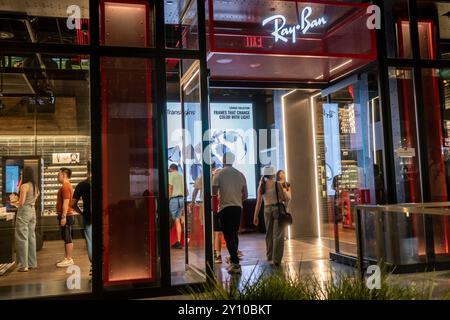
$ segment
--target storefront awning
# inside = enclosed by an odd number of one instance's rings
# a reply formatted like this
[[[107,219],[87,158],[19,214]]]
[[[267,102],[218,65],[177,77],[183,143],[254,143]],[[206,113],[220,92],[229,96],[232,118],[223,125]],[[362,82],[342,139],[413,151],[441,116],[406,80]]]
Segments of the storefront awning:
[[[207,0],[208,65],[211,71],[211,79],[216,80],[288,81],[315,82],[328,82],[341,76],[376,59],[375,31],[367,28],[367,21],[370,16],[367,12],[368,4],[331,1],[320,1],[282,0],[275,1],[253,0]]]

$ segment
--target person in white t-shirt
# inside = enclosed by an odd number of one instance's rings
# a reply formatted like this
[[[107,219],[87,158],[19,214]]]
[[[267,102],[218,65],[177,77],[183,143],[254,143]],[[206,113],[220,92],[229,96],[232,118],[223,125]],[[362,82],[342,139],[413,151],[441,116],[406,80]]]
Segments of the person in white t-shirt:
[[[244,175],[232,166],[235,161],[234,153],[228,152],[224,156],[224,168],[214,175],[213,182],[213,195],[218,194],[219,202],[219,211],[218,216],[226,243],[230,256],[230,265],[228,268],[228,273],[241,273],[241,269],[238,254],[238,234],[243,203],[248,197],[247,183]]]

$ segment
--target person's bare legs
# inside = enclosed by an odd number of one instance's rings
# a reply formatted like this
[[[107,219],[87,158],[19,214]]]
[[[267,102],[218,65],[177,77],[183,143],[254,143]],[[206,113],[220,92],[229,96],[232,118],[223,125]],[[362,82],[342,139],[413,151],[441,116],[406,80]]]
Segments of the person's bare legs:
[[[181,242],[181,223],[180,219],[175,219],[175,224],[177,236],[177,242]]]
[[[67,259],[72,259],[73,249],[73,243],[69,243],[65,245],[66,260]]]
[[[215,249],[214,249],[219,256],[221,255],[222,243],[222,232],[214,232],[214,245]]]

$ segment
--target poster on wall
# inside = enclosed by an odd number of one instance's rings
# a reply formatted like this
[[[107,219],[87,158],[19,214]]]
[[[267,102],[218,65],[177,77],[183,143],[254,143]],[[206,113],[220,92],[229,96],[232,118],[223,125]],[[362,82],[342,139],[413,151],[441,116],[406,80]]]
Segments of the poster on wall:
[[[234,167],[244,174],[247,180],[249,198],[256,198],[256,180],[255,176],[256,154],[255,150],[256,144],[256,140],[254,135],[253,116],[253,107],[251,103],[210,103],[211,134],[211,144],[212,160],[219,164],[219,166],[223,166],[222,161],[224,152],[230,151],[236,155],[236,161]]]
[[[210,109],[211,129],[209,142],[212,160],[219,168],[223,167],[223,154],[227,151],[233,152],[236,156],[236,162],[234,166],[246,176],[248,186],[249,198],[256,198],[255,168],[256,160],[256,142],[253,129],[253,106],[249,103],[210,103]],[[184,175],[183,168],[183,162],[185,162],[185,169],[187,174],[188,202],[192,194],[194,182],[202,176],[202,161],[203,157],[202,146],[203,138],[201,121],[200,104],[196,103],[185,103],[184,120],[186,129],[185,146],[183,150],[181,104],[176,102],[167,103],[167,119],[168,159],[169,165],[175,162],[179,167],[179,172]]]
[[[55,164],[76,164],[80,163],[80,153],[53,153],[52,156],[52,163]]]
[[[188,191],[187,198],[190,202],[194,187],[194,182],[202,176],[202,131],[200,105],[199,103],[185,103],[184,118],[184,124],[186,129],[185,140],[185,146],[183,151],[182,120],[181,104],[176,102],[171,103],[167,103],[167,121],[168,159],[169,165],[174,164],[178,165],[178,172],[184,176],[184,171],[183,163],[185,163],[185,169],[187,173],[187,177],[186,182]]]

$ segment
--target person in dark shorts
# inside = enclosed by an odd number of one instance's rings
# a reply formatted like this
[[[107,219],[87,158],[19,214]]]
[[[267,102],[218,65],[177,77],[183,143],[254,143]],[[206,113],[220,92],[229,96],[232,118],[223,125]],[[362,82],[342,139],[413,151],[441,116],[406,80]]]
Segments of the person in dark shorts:
[[[74,264],[72,255],[73,251],[72,231],[73,223],[74,225],[73,209],[71,205],[73,193],[73,189],[70,182],[72,171],[68,168],[61,168],[58,174],[58,182],[62,185],[58,192],[57,197],[56,211],[58,216],[58,222],[60,226],[61,236],[65,244],[65,256],[63,260],[57,262],[56,266],[60,268],[64,268]]]
[[[74,210],[78,213],[82,215],[83,219],[83,228],[89,260],[92,265],[92,224],[91,201],[91,175],[90,164],[88,161],[87,168],[87,174],[86,179],[78,184],[75,189],[71,205]],[[83,209],[82,211],[78,205],[80,198],[83,202]],[[91,267],[90,274],[93,272]]]

